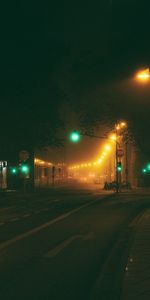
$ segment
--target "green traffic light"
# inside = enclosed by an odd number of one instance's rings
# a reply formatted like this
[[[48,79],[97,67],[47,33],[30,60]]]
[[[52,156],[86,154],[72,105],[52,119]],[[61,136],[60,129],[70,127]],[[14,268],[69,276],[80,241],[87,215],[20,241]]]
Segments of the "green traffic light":
[[[117,165],[117,170],[118,172],[122,172],[122,166],[121,162],[118,162]]]
[[[147,171],[144,167],[142,170],[142,173],[146,173]]]
[[[25,165],[21,167],[21,171],[24,173],[28,173],[29,169],[27,165],[26,167]]]
[[[150,170],[150,163],[148,163],[147,168],[149,172]]]
[[[14,175],[15,174],[17,173],[17,169],[16,168],[12,168],[11,171]]]
[[[78,142],[80,139],[80,135],[77,131],[73,131],[70,135],[70,138],[72,142]]]

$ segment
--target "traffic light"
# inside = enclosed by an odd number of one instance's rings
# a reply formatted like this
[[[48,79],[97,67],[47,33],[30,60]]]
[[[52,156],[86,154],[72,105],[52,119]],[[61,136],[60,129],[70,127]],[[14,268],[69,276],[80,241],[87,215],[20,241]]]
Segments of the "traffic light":
[[[122,172],[122,164],[123,163],[119,162],[117,164],[117,170],[118,172]]]
[[[10,170],[11,173],[15,175],[16,173],[17,175],[17,168],[16,167],[12,167]]]
[[[143,168],[142,171],[142,173],[147,173],[147,169],[145,168]]]
[[[21,172],[25,174],[28,174],[29,172],[29,167],[26,165],[21,165]]]
[[[80,139],[80,135],[78,131],[73,131],[70,135],[70,140],[73,142],[78,142]]]
[[[147,166],[147,170],[150,171],[150,163],[148,163]]]
[[[142,169],[142,172],[143,174],[150,173],[150,163],[146,163],[148,164]]]

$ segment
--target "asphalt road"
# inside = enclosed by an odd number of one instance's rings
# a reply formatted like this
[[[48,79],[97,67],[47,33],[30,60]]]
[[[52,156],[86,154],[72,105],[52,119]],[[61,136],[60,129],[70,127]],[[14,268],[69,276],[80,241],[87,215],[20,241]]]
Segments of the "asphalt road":
[[[150,205],[150,193],[134,192],[124,193],[117,195],[89,188],[75,187],[67,188],[40,193],[35,195],[27,195],[23,196],[17,195],[6,197],[0,208],[0,299],[6,300],[23,299],[47,300],[68,299],[74,300],[95,299],[121,299],[122,295],[122,284],[124,277],[126,265],[135,230],[140,216]]]

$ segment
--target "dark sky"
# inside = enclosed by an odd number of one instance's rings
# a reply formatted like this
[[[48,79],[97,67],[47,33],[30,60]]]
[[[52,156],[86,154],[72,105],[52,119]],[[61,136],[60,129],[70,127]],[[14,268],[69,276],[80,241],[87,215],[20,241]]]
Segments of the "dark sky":
[[[78,110],[87,110],[88,121],[93,120],[93,115],[97,112],[102,120],[107,111],[111,110],[113,117],[119,118],[124,116],[132,120],[141,131],[141,137],[147,134],[146,128],[150,126],[148,118],[150,110],[149,90],[132,85],[131,79],[137,69],[150,65],[150,6],[149,1],[131,0],[67,1],[19,1],[17,5],[12,1],[1,3],[1,16],[0,20],[1,34],[0,77],[0,93],[2,118],[7,117],[5,124],[8,130],[12,127],[19,131],[18,123],[26,126],[26,115],[30,121],[45,117],[50,119],[54,127],[57,116],[57,112],[64,103]]]

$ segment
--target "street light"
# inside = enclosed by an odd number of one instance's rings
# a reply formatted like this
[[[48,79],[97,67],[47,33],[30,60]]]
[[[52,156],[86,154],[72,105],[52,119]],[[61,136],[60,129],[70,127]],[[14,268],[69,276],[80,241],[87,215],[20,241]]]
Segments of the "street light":
[[[136,78],[139,82],[143,83],[147,83],[150,79],[150,72],[149,68],[147,68],[145,69],[140,71],[136,74]]]
[[[105,149],[106,151],[110,151],[111,149],[111,147],[108,143],[106,146],[105,144]]]
[[[113,140],[111,141],[116,141],[116,134],[115,133],[111,135],[110,135],[109,139]]]

